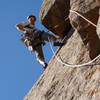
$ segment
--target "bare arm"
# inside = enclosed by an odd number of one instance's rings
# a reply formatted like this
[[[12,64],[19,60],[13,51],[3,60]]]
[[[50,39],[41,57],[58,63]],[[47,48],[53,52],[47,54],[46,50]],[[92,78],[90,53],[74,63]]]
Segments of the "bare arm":
[[[17,24],[16,27],[18,30],[25,31],[24,26],[23,24]]]
[[[25,23],[20,23],[16,25],[16,28],[21,31],[26,31],[28,33],[32,33],[34,31],[29,29],[30,28],[24,27],[30,24],[29,23],[28,21],[23,22]]]

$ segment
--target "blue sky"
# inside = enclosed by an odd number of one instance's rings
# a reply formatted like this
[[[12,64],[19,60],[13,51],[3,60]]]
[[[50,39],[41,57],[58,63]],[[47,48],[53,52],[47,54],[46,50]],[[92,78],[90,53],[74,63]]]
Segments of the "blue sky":
[[[16,23],[18,23],[24,21],[28,15],[33,14],[35,14],[37,18],[36,26],[40,28],[40,29],[44,29],[44,27],[40,24],[39,19],[39,14],[42,1],[43,0],[0,0],[0,100],[23,100],[24,96],[26,95],[33,85],[43,72],[43,68],[42,67],[36,60],[35,54],[31,54],[28,50],[20,41],[20,37],[21,33],[15,28]],[[46,61],[48,62],[50,59],[52,55],[52,51],[51,53],[50,48],[47,43],[47,45],[44,48],[44,52]]]

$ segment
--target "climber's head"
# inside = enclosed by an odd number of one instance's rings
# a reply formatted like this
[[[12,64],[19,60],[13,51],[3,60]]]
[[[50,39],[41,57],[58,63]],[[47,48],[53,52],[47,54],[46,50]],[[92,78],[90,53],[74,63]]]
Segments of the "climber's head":
[[[36,19],[37,18],[33,15],[29,15],[27,18],[30,23],[33,24],[35,23]]]

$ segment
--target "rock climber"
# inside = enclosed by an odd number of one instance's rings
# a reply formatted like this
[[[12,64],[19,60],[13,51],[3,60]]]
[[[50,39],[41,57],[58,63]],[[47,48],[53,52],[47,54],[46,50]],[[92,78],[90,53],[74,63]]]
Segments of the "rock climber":
[[[29,15],[27,18],[27,20],[25,22],[17,24],[16,27],[18,30],[23,31],[24,34],[22,35],[21,40],[28,48],[31,52],[35,52],[34,51],[36,52],[37,61],[41,64],[42,64],[44,69],[46,69],[47,65],[48,65],[45,61],[43,53],[42,46],[45,45],[45,41],[48,41],[49,43],[49,39],[51,43],[55,46],[62,46],[65,44],[62,42],[56,41],[60,38],[54,36],[54,35],[49,34],[48,32],[42,31],[38,29],[35,27],[36,17],[33,15]]]

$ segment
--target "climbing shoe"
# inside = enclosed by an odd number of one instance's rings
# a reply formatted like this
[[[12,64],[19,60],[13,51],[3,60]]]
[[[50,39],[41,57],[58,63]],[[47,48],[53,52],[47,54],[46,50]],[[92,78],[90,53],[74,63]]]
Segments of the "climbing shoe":
[[[46,62],[43,67],[45,71],[46,67],[47,69],[48,64]]]

